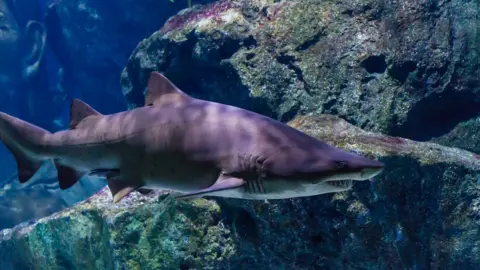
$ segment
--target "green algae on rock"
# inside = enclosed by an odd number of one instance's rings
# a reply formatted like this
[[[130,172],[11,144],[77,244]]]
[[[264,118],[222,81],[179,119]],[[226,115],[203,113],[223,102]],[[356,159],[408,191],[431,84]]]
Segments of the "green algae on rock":
[[[314,268],[331,269],[410,269],[415,268],[474,269],[480,262],[476,252],[480,247],[480,157],[467,151],[382,135],[362,130],[337,117],[327,115],[298,117],[289,123],[293,127],[339,147],[381,159],[386,165],[384,172],[371,181],[358,182],[348,192],[285,200],[257,201],[210,198],[186,201],[176,201],[164,191],[156,191],[146,195],[134,192],[114,206],[108,187],[82,203],[48,217],[0,232],[0,269],[11,269],[310,269]]]
[[[365,155],[386,157],[391,156],[403,156],[416,159],[423,165],[442,163],[457,164],[467,167],[472,170],[476,170],[480,169],[478,161],[480,157],[474,153],[469,152],[458,148],[450,148],[442,146],[438,144],[427,142],[418,142],[403,138],[393,137],[365,131],[342,120],[337,117],[330,115],[321,115],[317,116],[300,116],[291,121],[290,125],[308,134],[338,147],[352,151],[359,151]]]
[[[88,176],[83,177],[80,181],[71,188],[66,190],[61,190],[58,185],[57,172],[53,162],[46,162],[39,170],[28,182],[23,184],[19,182],[17,172],[7,179],[0,189],[0,225],[0,229],[10,228],[22,222],[47,216],[73,205],[78,202],[82,201],[91,196],[105,186],[106,182],[102,179],[94,181]]]
[[[11,258],[0,263],[2,269],[178,269],[182,264],[193,268],[200,260],[203,265],[213,264],[218,260],[225,260],[233,253],[234,247],[229,241],[229,231],[216,221],[220,213],[220,209],[214,201],[199,200],[194,203],[175,202],[170,196],[157,192],[147,195],[133,194],[118,204],[112,205],[110,191],[106,188],[88,200],[78,205],[48,217],[40,219],[32,225],[23,224],[13,229],[1,231],[0,252],[2,258]],[[210,251],[203,248],[210,247]]]
[[[232,104],[257,111],[282,120],[289,120],[298,114],[336,114],[366,129],[418,140],[427,140],[445,133],[458,123],[475,116],[480,110],[477,95],[480,89],[480,61],[478,47],[480,36],[478,32],[480,5],[479,1],[459,2],[425,2],[420,0],[394,1],[360,1],[300,0],[280,1],[254,0],[222,0],[211,4],[185,11],[171,18],[164,27],[140,43],[131,55],[122,75],[121,83],[130,106],[143,106],[143,91],[150,71],[161,71],[186,92],[207,99]]]
[[[465,149],[471,151],[475,153],[480,154],[480,117],[468,120],[459,124],[448,133],[440,137],[432,139],[432,142],[438,143],[443,145]]]

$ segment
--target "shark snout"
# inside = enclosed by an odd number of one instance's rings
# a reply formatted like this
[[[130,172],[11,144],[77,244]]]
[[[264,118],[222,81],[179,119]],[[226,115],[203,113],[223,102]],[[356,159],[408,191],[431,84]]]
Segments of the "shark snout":
[[[360,178],[363,180],[366,180],[374,177],[382,172],[383,168],[384,167],[378,167],[374,168],[365,168],[361,170]]]
[[[364,156],[352,153],[348,153],[342,152],[343,155],[337,157],[337,160],[343,158],[344,164],[345,162],[344,170],[350,173],[355,180],[366,180],[371,178],[377,175],[382,171],[384,167],[384,163],[373,159],[368,158]]]
[[[380,161],[364,158],[362,163],[359,167],[361,168],[360,173],[360,180],[366,180],[372,178],[382,172],[382,171],[384,167],[384,163],[380,162]]]

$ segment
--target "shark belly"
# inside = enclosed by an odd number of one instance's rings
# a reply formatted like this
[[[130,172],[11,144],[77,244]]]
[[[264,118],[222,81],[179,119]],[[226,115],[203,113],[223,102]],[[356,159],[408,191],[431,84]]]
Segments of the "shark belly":
[[[281,179],[271,180],[266,181],[260,181],[253,184],[250,183],[238,188],[219,191],[211,194],[207,194],[206,196],[210,196],[254,200],[261,200],[284,199],[314,196],[327,193],[340,192],[348,189],[333,186],[326,183],[306,184],[299,181],[288,181]]]
[[[220,174],[220,170],[211,164],[188,160],[185,156],[172,154],[173,153],[162,153],[154,155],[147,156],[143,165],[142,173],[142,177],[146,188],[159,189],[165,189],[180,192],[190,192],[205,188],[213,184],[218,178]]]

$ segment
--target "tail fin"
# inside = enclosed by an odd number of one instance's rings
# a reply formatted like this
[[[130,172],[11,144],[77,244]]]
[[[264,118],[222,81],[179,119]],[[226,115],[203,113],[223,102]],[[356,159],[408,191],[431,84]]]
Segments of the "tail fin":
[[[45,139],[45,135],[50,134],[50,132],[39,127],[14,117],[0,112],[0,139],[11,152],[16,160],[18,169],[18,174],[20,183],[25,183],[32,177],[41,166],[43,161],[47,158],[42,157],[41,151],[41,147]]]

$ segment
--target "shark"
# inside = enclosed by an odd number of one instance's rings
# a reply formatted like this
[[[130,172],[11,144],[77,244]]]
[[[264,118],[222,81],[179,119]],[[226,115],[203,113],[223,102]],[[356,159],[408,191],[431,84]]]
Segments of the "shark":
[[[191,199],[210,196],[255,200],[295,198],[349,190],[355,181],[371,179],[383,170],[384,164],[377,160],[337,148],[270,117],[237,107],[195,98],[182,91],[163,75],[155,71],[150,74],[145,95],[145,106],[108,115],[101,114],[86,103],[77,98],[71,102],[69,128],[54,133],[0,111],[0,139],[12,153],[17,163],[19,183],[26,183],[46,161],[53,162],[56,168],[59,187],[64,190],[71,187],[84,176],[88,175],[106,178],[115,204],[134,190],[144,193],[157,189],[172,191],[177,199]]]

